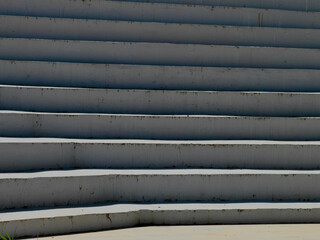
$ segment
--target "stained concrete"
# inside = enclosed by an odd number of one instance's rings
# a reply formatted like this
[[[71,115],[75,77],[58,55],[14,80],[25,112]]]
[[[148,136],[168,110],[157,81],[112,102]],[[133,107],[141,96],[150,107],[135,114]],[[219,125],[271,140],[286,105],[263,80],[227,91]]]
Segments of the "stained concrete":
[[[201,44],[253,46],[317,48],[320,48],[320,32],[316,29],[304,29],[256,27],[233,26],[206,25],[145,22],[119,21],[97,20],[74,19],[66,18],[56,18],[13,16],[0,15],[0,37],[7,37],[40,38],[67,40],[87,40],[110,41],[141,42],[155,42]]]
[[[320,153],[320,141],[305,141],[301,142],[291,141],[262,141],[254,140],[248,141],[244,140],[236,141],[229,140],[203,141],[177,141],[143,140],[125,139],[121,140],[107,139],[103,140],[81,139],[41,138],[0,138],[0,148],[1,156],[0,167],[1,171],[19,171],[53,169],[82,168],[114,168],[118,169],[135,168],[145,168],[149,169],[162,168],[233,168],[278,169],[320,169],[319,157]]]
[[[22,38],[0,38],[0,58],[6,60],[51,61],[98,63],[131,64],[169,65],[180,66],[233,67],[285,68],[291,68],[320,69],[320,51],[314,49],[298,48],[283,48],[261,47],[208,45],[192,44],[153,43],[123,42],[93,41],[65,40],[54,40]]]
[[[180,4],[205,5],[210,6],[222,6],[241,7],[260,8],[293,10],[304,11],[320,11],[320,4],[318,0],[126,0],[124,1],[137,2],[163,3]]]
[[[320,233],[320,224],[301,224],[297,225],[295,224],[287,225],[281,224],[283,225],[235,225],[213,226],[166,226],[144,227],[116,230],[112,230],[104,232],[99,232],[50,237],[39,238],[39,240],[71,240],[75,239],[80,240],[89,240],[87,239],[104,240],[108,239],[117,240],[213,240],[211,239],[220,240],[255,240],[253,239],[266,240],[274,239],[281,240],[318,240]]]
[[[271,27],[313,28],[317,29],[320,28],[320,13],[316,12],[304,12],[266,9],[257,9],[230,7],[220,7],[204,6],[169,4],[134,2],[96,0],[87,1],[79,0],[0,0],[0,14],[11,15],[20,15],[40,17],[57,17],[93,19],[103,19],[125,21],[160,22],[175,23],[191,23],[208,24],[227,25],[248,26]]]
[[[0,102],[5,110],[0,110],[0,136],[27,138],[1,141],[1,162],[12,172],[0,173],[0,223],[12,234],[16,228],[18,237],[74,233],[151,225],[313,223],[319,223],[320,202],[320,173],[318,165],[318,143],[306,143],[307,140],[320,140],[320,118],[314,116],[318,114],[318,94],[301,91],[317,92],[320,88],[319,78],[320,58],[319,43],[320,13],[307,11],[314,7],[314,1],[291,0],[289,5],[303,11],[293,11],[231,7],[199,6],[178,4],[93,0],[0,0],[0,14],[16,15],[2,18],[0,45],[1,83],[26,86],[2,86]],[[190,163],[195,167],[213,167],[216,161],[226,167],[234,166],[238,169],[193,169],[165,168],[168,163],[177,160],[182,167]],[[63,167],[86,167],[91,164],[95,167],[122,166],[120,169],[59,169]],[[151,160],[159,169],[134,169],[138,160],[143,168]],[[73,138],[77,140],[33,140],[29,137]],[[242,169],[236,162],[241,161],[242,166],[284,168],[280,169]],[[33,165],[43,168],[32,172],[13,172]],[[293,143],[265,143],[266,140],[304,141]],[[207,114],[253,114],[270,116],[231,116]],[[272,91],[297,91],[301,93],[260,93],[268,89]],[[122,88],[110,90],[80,89],[76,87]],[[270,5],[276,8],[287,9],[288,0],[280,0],[283,6]],[[27,87],[29,83],[36,86],[63,86],[63,89],[44,87]],[[110,153],[113,159],[104,166],[106,153]],[[250,5],[254,0],[239,0],[238,4]],[[151,149],[153,154],[164,153],[160,158],[151,157]],[[177,115],[180,110],[186,113],[204,115]],[[215,144],[210,141],[194,144],[198,140],[216,140]],[[213,162],[207,160],[211,155],[218,156]],[[245,93],[215,91],[236,91],[240,89]],[[271,1],[266,0],[260,7],[268,5]],[[132,150],[117,154],[128,147]],[[125,162],[121,166],[119,156]],[[40,152],[32,161],[33,154]],[[237,103],[230,109],[232,101]]]
[[[320,117],[264,117],[197,115],[157,115],[111,114],[60,113],[23,112],[15,111],[0,111],[0,134],[4,137],[43,137],[78,138],[87,138],[104,139],[108,138],[119,139],[146,139],[169,140],[292,140],[296,141],[315,140],[320,140]]]
[[[261,92],[256,92],[250,91],[245,92],[213,91],[178,91],[158,90],[104,89],[69,88],[47,87],[33,87],[10,85],[0,85],[0,108],[3,110],[12,110],[45,112],[88,113],[141,114],[170,115],[178,114],[183,115],[227,115],[250,116],[289,117],[320,117],[320,93],[305,93]]]
[[[139,170],[131,169],[83,169],[79,170],[48,171],[16,173],[0,173],[0,191],[7,193],[0,198],[0,209],[31,207],[69,206],[111,202],[123,203],[128,202],[185,202],[240,201],[316,201],[320,200],[320,170],[276,170],[216,169],[143,169]]]
[[[162,89],[173,90],[240,91],[282,91],[286,92],[295,91],[295,92],[302,91],[315,92],[320,91],[320,82],[319,80],[320,70],[310,69],[275,69],[253,68],[230,68],[208,67],[174,66],[143,65],[107,64],[100,64],[61,62],[19,61],[12,61],[0,60],[0,80],[2,84],[38,86],[78,87],[101,88],[136,89]]]
[[[16,210],[0,212],[0,224],[2,222],[11,235],[17,230],[17,236],[24,237],[64,234],[69,233],[108,230],[149,225],[189,225],[196,224],[200,225],[213,224],[265,224],[288,223],[319,223],[320,202],[305,202],[301,203],[297,202],[284,203],[270,202],[243,202],[241,203],[200,203],[188,204],[184,203],[174,204],[117,204],[94,206],[78,206],[71,208],[65,208],[57,207],[49,209]]]

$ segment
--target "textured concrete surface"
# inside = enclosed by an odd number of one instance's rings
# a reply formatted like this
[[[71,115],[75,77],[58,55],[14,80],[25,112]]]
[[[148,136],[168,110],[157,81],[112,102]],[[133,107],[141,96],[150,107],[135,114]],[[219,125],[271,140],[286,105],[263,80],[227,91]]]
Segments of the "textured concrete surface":
[[[198,5],[219,6],[244,7],[258,8],[279,9],[295,10],[304,11],[320,11],[320,2],[317,0],[126,0],[124,1],[139,2],[164,3],[183,4],[194,4]]]
[[[80,205],[110,202],[188,202],[245,201],[318,201],[320,197],[320,170],[270,170],[222,169],[142,169],[138,170],[130,169],[83,169],[79,170],[71,170],[13,173],[0,173],[0,192],[7,192],[0,200],[1,209],[31,207],[40,207]]]
[[[319,169],[320,142],[316,141],[306,141],[302,142],[290,141],[259,141],[255,140],[249,141],[244,140],[236,141],[229,140],[203,141],[171,141],[149,140],[101,140],[81,139],[37,138],[0,138],[0,148],[1,156],[0,167],[1,171],[19,171],[70,168],[117,168],[121,169],[130,168],[242,168],[269,169]]]
[[[10,16],[0,15],[0,37],[7,37],[39,38],[71,40],[88,40],[111,41],[140,42],[155,42],[201,44],[251,46],[290,47],[320,48],[320,32],[316,29],[304,29],[256,27],[208,25],[143,22],[114,21],[61,18],[47,18],[16,16]]]
[[[314,49],[298,48],[251,47],[245,46],[210,45],[190,44],[182,44],[160,43],[124,42],[92,41],[64,40],[31,39],[26,38],[0,38],[0,58],[6,60],[50,61],[98,63],[163,65],[185,66],[246,67],[273,68],[291,68],[320,69],[320,51]]]
[[[304,12],[263,9],[240,8],[234,7],[218,7],[206,6],[188,5],[130,2],[95,0],[88,1],[78,0],[0,0],[0,14],[13,15],[20,15],[42,17],[40,16],[51,17],[80,18],[89,19],[103,19],[125,21],[140,21],[176,23],[191,23],[210,24],[225,25],[248,26],[279,27],[312,28],[320,29],[320,13],[316,12]]]
[[[94,206],[57,207],[49,209],[16,210],[0,212],[0,224],[2,222],[11,235],[17,228],[17,235],[27,237],[62,234],[124,228],[149,225],[190,225],[195,224],[199,225],[214,224],[248,224],[303,223],[319,223],[320,202],[291,202],[287,203],[269,202],[243,203],[206,203],[188,204],[184,203],[174,204],[117,204]]]
[[[170,140],[282,140],[320,140],[320,117],[301,117],[297,118],[293,117],[289,118],[285,117],[259,117],[237,116],[192,115],[147,115],[113,114],[56,113],[25,112],[13,111],[0,111],[0,134],[4,137],[49,137],[72,138],[89,138],[104,139],[108,138],[119,139],[147,139]]]
[[[212,226],[168,226],[142,227],[134,228],[91,233],[70,235],[51,237],[39,238],[39,240],[74,240],[72,239],[83,240],[93,239],[98,240],[105,240],[109,239],[116,240],[213,240],[211,239],[220,240],[268,240],[272,239],[283,240],[318,240],[320,233],[320,224],[302,224],[296,225],[292,224],[290,225],[234,225]]]
[[[17,228],[17,236],[45,236],[145,226],[173,225],[309,223],[319,223],[320,197],[319,142],[305,142],[320,139],[320,120],[319,77],[320,69],[320,12],[309,12],[318,8],[314,0],[200,0],[200,5],[189,5],[196,0],[150,0],[158,3],[126,1],[91,0],[0,0],[0,14],[12,16],[0,16],[0,116],[0,170],[11,170],[0,174],[0,223],[12,234]],[[25,171],[37,165],[38,171]],[[226,6],[211,6],[214,2],[218,5],[225,2]],[[241,167],[260,168],[249,170]],[[216,140],[200,142],[196,140]]]
[[[68,62],[15,61],[0,60],[0,79],[2,84],[20,85],[78,87],[101,88],[142,89],[193,90],[248,91],[306,91],[311,92],[320,91],[320,83],[319,78],[320,70],[310,69],[274,69],[252,68],[230,68],[208,67],[172,66],[107,64],[74,63]]]
[[[44,87],[34,87],[7,85],[0,85],[0,106],[1,110],[11,110],[45,112],[86,113],[143,114],[168,115],[180,114],[181,115],[226,115],[249,116],[290,117],[320,117],[320,93],[270,92],[258,92],[248,91],[244,92],[216,91],[185,91],[163,90],[99,89]]]

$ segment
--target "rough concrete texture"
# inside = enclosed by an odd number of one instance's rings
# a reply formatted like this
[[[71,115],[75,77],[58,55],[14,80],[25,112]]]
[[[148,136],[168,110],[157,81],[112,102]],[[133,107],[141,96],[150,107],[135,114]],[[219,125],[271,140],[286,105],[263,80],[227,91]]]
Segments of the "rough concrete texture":
[[[101,230],[148,225],[178,225],[230,224],[250,224],[254,223],[258,224],[295,223],[317,223],[320,210],[320,205],[318,202],[310,203],[275,203],[213,203],[191,204],[182,203],[178,204],[117,204],[109,205],[68,208],[40,209],[17,211],[9,211],[1,213],[0,219],[11,235],[17,229],[17,236],[21,236],[54,235],[66,233],[96,231]]]
[[[198,5],[219,6],[242,7],[258,8],[279,9],[291,10],[306,11],[320,11],[320,4],[318,0],[126,0],[124,1],[137,2],[163,3],[180,4],[191,4]]]
[[[1,209],[13,208],[59,206],[90,204],[108,202],[192,202],[225,201],[318,201],[320,197],[320,170],[305,171],[301,170],[254,170],[236,169],[232,170],[218,169],[152,169],[142,170],[94,169],[88,170],[82,169],[80,170],[48,171],[23,173],[0,173],[0,192],[7,192],[0,200]]]
[[[320,93],[314,93],[255,92],[199,91],[138,90],[124,89],[97,89],[77,88],[37,87],[33,87],[9,85],[0,85],[0,109],[5,110],[34,111],[38,112],[83,113],[143,114],[168,115],[172,115],[176,114],[185,115],[227,115],[250,116],[305,117],[320,117]]]
[[[310,223],[319,223],[320,205],[320,170],[319,162],[320,118],[320,50],[320,12],[315,12],[320,5],[313,0],[237,0],[200,0],[199,5],[189,5],[195,0],[153,0],[149,2],[94,0],[0,0],[0,116],[0,225],[4,225],[11,235],[16,228],[18,237],[54,235],[152,225]]]
[[[0,58],[7,60],[27,60],[83,62],[98,63],[139,64],[162,65],[193,66],[239,67],[281,68],[295,68],[320,69],[320,51],[312,49],[290,48],[277,48],[237,46],[229,46],[184,44],[154,43],[120,42],[89,41],[67,40],[54,40],[40,39],[18,38],[0,38]]]
[[[94,20],[59,18],[46,18],[18,16],[12,16],[0,15],[0,20],[3,24],[0,25],[0,37],[7,37],[41,38],[52,39],[77,40],[114,41],[139,42],[154,42],[177,43],[226,45],[249,46],[291,47],[320,48],[320,32],[316,29],[304,29],[256,27],[207,25],[146,22]]]
[[[128,139],[147,139],[170,140],[291,140],[295,141],[302,140],[320,140],[320,117],[259,117],[237,116],[191,115],[144,115],[122,114],[96,114],[74,113],[50,113],[30,112],[8,111],[0,111],[0,134],[4,137],[57,137],[63,138]]]
[[[132,65],[114,64],[101,64],[58,62],[22,61],[12,61],[0,60],[0,80],[2,84],[21,85],[76,87],[103,88],[134,89],[162,89],[173,90],[240,91],[278,91],[282,92],[295,91],[295,92],[302,91],[315,92],[320,91],[320,83],[319,78],[320,70],[308,69],[283,69],[237,68],[203,67],[173,66]]]
[[[47,139],[41,138],[0,138],[0,146],[1,156],[0,169],[3,171],[19,171],[53,169],[84,168],[113,168],[117,169],[136,168],[145,168],[149,169],[164,168],[221,168],[282,169],[320,169],[319,159],[320,151],[319,142],[309,141],[300,142],[288,141],[259,141],[255,140],[247,141],[243,140],[239,141],[233,141],[229,140],[225,141],[220,140],[216,141],[171,141],[149,140],[115,140],[65,139],[51,138]]]
[[[39,238],[39,240],[74,240],[72,239],[83,240],[91,239],[100,240],[112,239],[123,240],[164,240],[162,239],[171,240],[213,240],[211,239],[220,240],[250,240],[254,239],[267,240],[273,239],[284,240],[300,239],[309,240],[318,240],[320,233],[320,224],[293,224],[287,225],[283,224],[279,225],[273,224],[275,225],[240,225],[212,226],[167,226],[145,227],[133,228],[118,230],[111,230],[109,231],[70,235],[51,237]]]
[[[230,7],[219,7],[192,5],[148,3],[138,2],[113,1],[97,0],[86,1],[80,0],[0,0],[0,14],[11,15],[18,15],[42,17],[56,17],[113,20],[126,21],[159,22],[174,23],[187,23],[210,24],[224,25],[247,26],[274,27],[305,28],[316,29],[320,28],[320,12],[309,12],[289,11],[266,9],[257,9]]]

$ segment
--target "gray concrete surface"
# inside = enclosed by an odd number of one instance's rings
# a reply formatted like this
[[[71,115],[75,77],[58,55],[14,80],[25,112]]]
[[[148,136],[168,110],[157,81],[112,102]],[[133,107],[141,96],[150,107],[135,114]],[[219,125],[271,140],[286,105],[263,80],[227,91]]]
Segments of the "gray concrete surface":
[[[248,46],[255,46],[316,48],[320,48],[320,31],[316,29],[304,29],[255,27],[207,25],[162,23],[150,22],[139,22],[96,20],[77,19],[65,18],[45,18],[18,16],[10,16],[0,15],[0,37],[6,37],[39,38],[69,40],[123,41],[128,42],[152,42],[202,44],[227,45]]]
[[[70,88],[17,86],[13,85],[0,85],[0,108],[3,110],[11,110],[45,112],[76,113],[103,113],[126,114],[141,114],[172,115],[177,114],[184,115],[228,115],[251,116],[260,116],[299,117],[320,117],[320,93],[270,92],[250,92],[192,91],[152,90],[104,89]]]
[[[168,226],[142,227],[98,232],[81,234],[76,234],[52,237],[38,238],[41,240],[47,240],[51,239],[56,240],[71,240],[75,239],[82,240],[92,239],[99,240],[113,239],[122,240],[194,240],[210,240],[214,239],[219,240],[268,240],[272,239],[285,240],[299,239],[310,240],[318,240],[320,232],[320,224],[291,224],[283,225],[285,224],[278,225],[274,224],[272,225],[245,225],[203,226],[205,225],[197,226]]]
[[[115,229],[119,228],[132,227],[140,225],[189,225],[196,224],[200,225],[207,224],[233,224],[240,223],[244,224],[257,223],[263,224],[278,223],[315,223],[319,222],[320,205],[318,202],[310,203],[275,203],[226,203],[218,204],[213,203],[191,204],[119,204],[70,208],[41,209],[1,212],[0,217],[0,222],[4,223],[10,234],[12,234],[16,228],[18,236],[32,236],[53,235],[77,232],[83,232]]]
[[[0,134],[4,137],[50,137],[73,138],[89,138],[104,139],[108,138],[119,139],[147,139],[170,140],[261,140],[320,140],[320,118],[316,117],[299,117],[301,118],[271,117],[225,116],[197,115],[139,115],[117,114],[95,114],[45,113],[10,111],[0,111]]]
[[[19,38],[0,38],[0,58],[6,60],[58,61],[101,63],[134,64],[166,65],[189,66],[242,67],[281,68],[295,68],[320,69],[320,51],[312,49],[290,48],[284,48],[233,46],[203,45],[189,44],[151,43],[121,42],[84,41],[68,40],[52,40]]]
[[[0,14],[9,15],[18,15],[43,17],[63,17],[93,19],[101,19],[125,21],[159,22],[176,23],[191,23],[208,24],[225,25],[248,26],[273,27],[306,28],[320,29],[320,12],[310,12],[290,11],[266,9],[254,9],[248,8],[226,7],[199,6],[191,5],[150,3],[96,0],[87,1],[77,0],[0,0]]]
[[[1,158],[0,167],[1,171],[23,171],[32,170],[78,168],[116,168],[120,169],[131,168],[145,168],[149,169],[162,168],[240,168],[263,169],[320,169],[319,157],[320,153],[320,142],[307,141],[303,142],[287,141],[233,141],[229,140],[225,141],[170,141],[148,140],[92,140],[45,138],[0,138],[0,146]]]
[[[236,169],[232,170],[218,169],[149,169],[145,170],[121,169],[82,169],[78,170],[48,171],[21,173],[0,173],[0,192],[7,192],[1,197],[0,202],[1,209],[58,206],[66,206],[113,202],[199,202],[222,201],[320,201],[320,170],[254,170]]]
[[[320,11],[320,4],[318,0],[126,0],[124,1],[139,2],[164,3],[179,4],[191,4],[198,5],[219,6],[242,7],[273,9],[298,10],[301,11]]]
[[[288,0],[270,1],[239,0],[236,6],[224,0],[231,7],[98,0],[0,0],[0,14],[17,16],[1,16],[0,61],[0,190],[0,225],[4,225],[11,235],[16,228],[19,237],[73,233],[151,225],[200,224],[319,223],[320,173],[318,164],[320,131],[318,103],[320,58],[319,44],[320,12],[307,12],[317,8],[314,1],[291,0],[290,10],[298,9],[303,11],[261,9],[264,5],[272,8],[289,9]],[[84,89],[79,87],[113,89]]]
[[[248,68],[227,68],[205,67],[169,66],[133,65],[109,64],[98,64],[58,62],[22,61],[12,61],[0,60],[0,83],[12,85],[78,87],[101,88],[136,89],[156,89],[179,90],[204,90],[208,91],[212,90],[227,91],[280,91],[284,92],[293,91],[297,92],[302,91],[315,92],[320,91],[320,70],[306,69],[270,69]]]

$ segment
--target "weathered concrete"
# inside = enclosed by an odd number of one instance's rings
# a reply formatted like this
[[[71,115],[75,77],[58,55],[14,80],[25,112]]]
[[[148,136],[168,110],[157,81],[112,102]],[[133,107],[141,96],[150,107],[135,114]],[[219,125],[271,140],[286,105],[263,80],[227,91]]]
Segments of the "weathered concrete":
[[[88,113],[142,114],[159,114],[168,115],[172,114],[225,115],[260,116],[275,116],[290,117],[295,116],[305,117],[320,116],[320,93],[301,93],[245,92],[195,91],[141,90],[99,89],[71,88],[37,87],[32,87],[8,85],[0,85],[0,108],[4,110],[12,110],[45,112]]]
[[[50,171],[21,173],[0,173],[0,191],[5,193],[0,200],[1,209],[14,208],[77,205],[111,202],[182,202],[235,201],[315,201],[320,200],[320,171],[284,170],[249,170],[239,169],[231,170],[209,169],[172,169],[156,170],[152,169],[144,170],[93,169],[89,170],[76,170]]]
[[[164,240],[162,239],[171,240],[213,240],[251,240],[259,238],[261,240],[279,239],[284,240],[291,240],[294,238],[308,240],[317,240],[320,233],[320,224],[282,224],[262,225],[219,225],[175,226],[161,226],[141,227],[137,227],[126,229],[121,229],[88,233],[65,235],[59,236],[38,238],[41,240],[74,240],[72,239],[83,240],[91,239],[100,240],[112,239],[123,240]]]
[[[40,138],[0,138],[0,146],[1,158],[0,167],[1,171],[20,171],[50,169],[85,168],[116,168],[120,169],[131,168],[149,168],[153,169],[160,168],[240,168],[265,169],[320,169],[319,157],[320,153],[320,142],[266,141],[192,141],[170,141],[148,140],[96,140],[62,139],[52,138],[48,139]]]
[[[275,203],[228,203],[182,204],[118,204],[99,206],[78,207],[74,208],[37,209],[30,211],[10,211],[0,213],[0,222],[3,223],[11,235],[17,228],[17,236],[35,236],[64,234],[76,232],[82,232],[103,230],[137,226],[142,225],[165,225],[218,224],[235,224],[240,223],[244,224],[257,223],[265,224],[286,223],[319,223],[320,205],[318,202],[310,203]]]
[[[306,2],[291,0],[290,6],[304,11],[292,11],[234,7],[196,6],[183,4],[93,0],[0,0],[0,14],[18,16],[0,16],[0,97],[0,210],[0,221],[11,233],[18,227],[18,236],[50,235],[147,225],[246,223],[286,223],[319,222],[319,204],[320,196],[319,143],[310,140],[320,140],[319,80],[320,58],[319,44],[320,12],[306,12],[307,8],[316,10],[313,0]],[[269,6],[276,8],[288,8],[288,0],[270,1],[239,0],[237,4],[253,7]],[[35,209],[31,207],[55,207],[52,209]],[[105,204],[100,206],[89,206],[94,203]],[[114,89],[87,89],[91,87]],[[119,204],[139,202],[146,204]]]
[[[203,67],[169,66],[133,65],[109,64],[95,64],[60,62],[18,61],[12,61],[0,60],[0,83],[4,84],[15,85],[53,86],[70,87],[108,88],[127,89],[160,89],[175,90],[238,91],[278,91],[285,92],[292,91],[297,92],[301,91],[316,92],[320,92],[320,70],[306,69],[268,69],[246,68],[225,68]]]
[[[124,1],[139,2],[164,3],[179,4],[207,5],[208,6],[220,6],[241,7],[259,8],[268,9],[283,9],[287,10],[310,11],[320,11],[320,4],[318,0],[126,0]]]
[[[229,7],[198,6],[192,5],[168,4],[133,2],[116,1],[94,0],[89,1],[77,0],[0,0],[0,14],[7,15],[18,15],[43,17],[59,17],[112,20],[129,21],[156,22],[179,23],[193,23],[222,25],[275,27],[304,28],[311,28],[320,29],[320,13],[316,12],[304,12],[279,10],[257,9]]]
[[[254,117],[228,116],[190,115],[143,115],[87,114],[39,113],[8,111],[0,111],[0,135],[6,137],[52,137],[75,138],[90,138],[139,139],[180,140],[229,140],[233,139],[278,140],[320,140],[320,118],[315,117],[309,118]]]
[[[75,19],[61,18],[45,18],[18,16],[10,16],[0,15],[0,37],[44,38],[49,39],[72,40],[118,41],[133,42],[149,42],[203,44],[227,45],[248,46],[255,46],[316,48],[320,48],[320,31],[316,29],[292,29],[288,28],[248,27],[206,25],[162,23],[150,22],[138,22],[116,21]]]
[[[121,42],[82,41],[68,40],[54,40],[15,38],[0,38],[0,58],[6,60],[25,60],[48,61],[61,61],[80,62],[103,63],[132,64],[168,65],[187,66],[206,66],[229,67],[251,67],[274,68],[295,68],[320,69],[320,51],[312,49],[290,48],[278,48],[235,46],[202,45],[190,44],[147,43]]]

